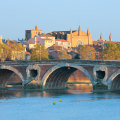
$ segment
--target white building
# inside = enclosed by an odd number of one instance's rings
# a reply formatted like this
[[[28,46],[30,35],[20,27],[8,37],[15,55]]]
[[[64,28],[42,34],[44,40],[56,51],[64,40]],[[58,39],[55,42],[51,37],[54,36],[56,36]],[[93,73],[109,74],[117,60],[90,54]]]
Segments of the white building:
[[[63,39],[56,39],[55,42],[56,45],[66,48],[66,49],[71,48],[71,43]]]
[[[29,49],[35,48],[35,45],[40,44],[40,45],[44,45],[46,49],[51,46],[55,44],[55,37],[48,34],[40,34],[42,35],[35,36],[35,37],[30,39],[25,43],[23,44],[26,44]]]

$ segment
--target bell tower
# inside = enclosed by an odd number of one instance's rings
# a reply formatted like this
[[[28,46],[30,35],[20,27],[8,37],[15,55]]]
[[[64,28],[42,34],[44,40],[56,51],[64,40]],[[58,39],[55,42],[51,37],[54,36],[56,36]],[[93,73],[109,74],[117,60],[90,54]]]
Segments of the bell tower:
[[[70,34],[72,34],[72,29],[70,29]]]
[[[80,36],[80,34],[81,28],[79,24],[78,32],[78,36]]]
[[[88,37],[90,33],[89,32],[89,28],[87,31],[87,32]]]
[[[35,26],[35,30],[38,30],[38,26]]]
[[[103,36],[101,32],[100,39],[101,40],[103,40]]]
[[[89,34],[89,28],[87,31],[88,41],[88,46],[89,44],[89,36],[90,32]]]
[[[109,39],[110,43],[112,40],[112,36],[110,32]]]

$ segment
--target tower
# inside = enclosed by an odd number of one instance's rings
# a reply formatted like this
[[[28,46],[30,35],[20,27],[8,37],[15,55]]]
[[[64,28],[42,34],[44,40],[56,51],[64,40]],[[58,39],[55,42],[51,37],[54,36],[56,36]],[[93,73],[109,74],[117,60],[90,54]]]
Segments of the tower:
[[[87,31],[88,41],[88,46],[89,44],[89,28]]]
[[[87,35],[89,36],[89,28],[87,31]]]
[[[72,29],[70,29],[70,34],[72,34]]]
[[[38,26],[35,26],[35,30],[38,30]]]
[[[81,28],[79,24],[78,32],[78,36],[80,36],[80,34]]]
[[[112,36],[110,32],[109,39],[110,43],[112,40]]]
[[[101,32],[100,39],[101,40],[103,40],[103,37]]]

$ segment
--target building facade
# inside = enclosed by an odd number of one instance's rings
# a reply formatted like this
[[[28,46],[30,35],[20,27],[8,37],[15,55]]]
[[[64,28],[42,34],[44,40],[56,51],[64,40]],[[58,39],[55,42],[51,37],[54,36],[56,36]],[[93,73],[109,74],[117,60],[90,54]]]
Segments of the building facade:
[[[59,46],[63,47],[67,49],[71,48],[71,42],[69,42],[63,39],[56,39],[55,42],[56,45]]]
[[[109,39],[110,40],[105,40],[104,41],[103,36],[101,32],[99,40],[95,41],[93,41],[93,45],[96,46],[102,46],[106,45],[110,43],[118,44],[118,42],[114,41],[112,41],[112,36],[110,32]]]
[[[25,33],[25,39],[28,40],[35,37],[37,35],[38,35],[42,34],[42,30],[39,30],[38,26],[35,26],[35,30],[26,30]]]
[[[35,37],[28,40],[25,44],[27,44],[28,48],[30,49],[35,48],[36,45],[39,44],[37,45],[41,45],[45,46],[46,49],[51,46],[55,44],[55,37],[50,35],[45,34],[47,35],[43,34],[40,34],[42,35],[35,36]]]
[[[50,33],[54,36],[55,36],[56,39],[64,39],[68,41],[69,42],[71,42],[71,47],[78,47],[80,45],[93,45],[93,44],[92,34],[90,34],[88,29],[87,32],[84,32],[82,31],[80,25],[77,31],[72,31],[72,29],[69,31],[57,31]]]

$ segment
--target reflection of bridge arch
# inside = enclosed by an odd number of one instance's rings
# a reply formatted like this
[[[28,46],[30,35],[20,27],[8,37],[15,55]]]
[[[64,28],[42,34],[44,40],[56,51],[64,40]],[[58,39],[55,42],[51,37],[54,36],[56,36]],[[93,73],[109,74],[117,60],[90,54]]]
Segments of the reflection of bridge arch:
[[[109,77],[108,82],[107,80],[108,89],[120,89],[120,69],[114,73]]]
[[[2,75],[1,77],[5,79],[7,77],[10,79],[9,77],[11,77],[13,73],[19,77],[22,83],[24,80],[24,78],[22,74],[16,69],[10,66],[4,66],[4,65],[0,67],[0,71]]]
[[[71,74],[77,70],[79,70],[83,72],[89,79],[91,82],[93,86],[94,84],[94,83],[93,79],[88,71],[84,68],[75,64],[69,64],[65,63],[67,64],[59,64],[49,69],[45,74],[42,79],[42,81],[41,81],[44,88],[55,88],[53,87],[58,88],[63,87],[63,89],[66,85],[66,83]]]

